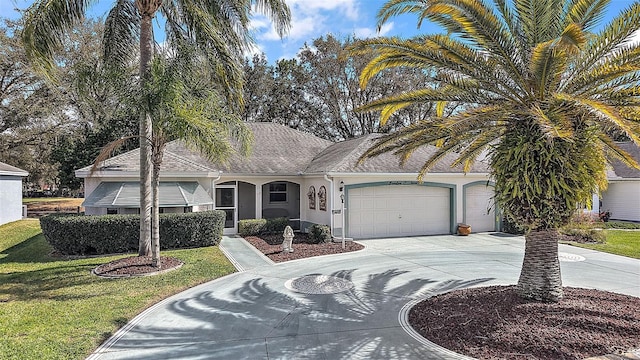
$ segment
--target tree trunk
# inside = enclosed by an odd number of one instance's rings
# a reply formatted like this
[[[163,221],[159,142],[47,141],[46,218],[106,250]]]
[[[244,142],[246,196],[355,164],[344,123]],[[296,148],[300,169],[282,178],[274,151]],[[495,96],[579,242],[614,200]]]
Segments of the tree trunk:
[[[517,291],[519,295],[526,299],[550,302],[557,302],[563,297],[563,293],[560,266],[558,256],[558,232],[555,229],[532,231],[525,236],[525,254],[519,280],[517,286]]]
[[[140,215],[140,229],[139,256],[148,256],[151,252],[151,234],[152,202],[152,163],[151,159],[152,151],[151,143],[152,135],[152,121],[146,105],[144,103],[141,107],[140,124]],[[146,13],[142,13],[140,33],[140,66],[139,71],[142,89],[144,89],[147,80],[149,76],[149,67],[152,55],[152,16]]]
[[[159,178],[160,164],[157,159],[157,156],[162,156],[158,154],[154,154],[153,169],[153,179],[152,183],[153,195],[152,224],[151,248],[152,262],[152,266],[158,269],[161,269],[160,252],[160,248],[159,243],[160,241],[159,230]]]
[[[152,157],[153,167],[153,177],[152,181],[153,195],[152,222],[151,248],[152,250],[152,266],[159,269],[161,268],[160,253],[159,215],[160,211],[159,202],[159,178],[165,143],[161,134],[154,133],[153,146],[154,153]]]

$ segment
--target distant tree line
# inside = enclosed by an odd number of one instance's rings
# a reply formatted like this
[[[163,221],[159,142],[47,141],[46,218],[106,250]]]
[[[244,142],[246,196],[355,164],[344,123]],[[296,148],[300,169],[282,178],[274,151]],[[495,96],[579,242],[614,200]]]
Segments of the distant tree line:
[[[56,59],[58,80],[54,86],[35,72],[27,61],[19,36],[22,29],[20,22],[3,19],[0,25],[0,104],[0,160],[30,172],[27,182],[28,186],[51,185],[58,188],[80,189],[81,180],[74,177],[74,170],[91,164],[103,146],[115,139],[137,133],[137,119],[132,104],[113,87],[112,82],[105,81],[104,68],[100,59],[100,42],[104,25],[88,19],[84,25],[64,40],[64,50]],[[117,152],[126,151],[136,147],[136,141],[125,143]],[[124,82],[130,74],[110,74],[110,79],[120,75]]]
[[[136,135],[138,131],[138,115],[131,94],[122,91],[127,82],[135,81],[136,67],[124,72],[110,73],[102,60],[101,41],[105,25],[90,19],[64,40],[65,51],[56,58],[57,83],[52,85],[35,72],[27,61],[19,37],[21,23],[4,19],[0,25],[0,71],[2,75],[0,87],[0,160],[30,172],[27,183],[36,187],[42,183],[72,190],[80,189],[82,182],[73,174],[76,169],[92,164],[104,146],[117,139]],[[296,58],[279,60],[271,65],[262,53],[246,59],[244,65],[244,121],[279,123],[335,142],[374,132],[385,133],[429,117],[436,111],[433,103],[416,104],[399,111],[382,127],[376,113],[358,113],[353,110],[377,98],[431,85],[434,74],[418,69],[394,69],[374,78],[365,90],[360,89],[358,76],[372,57],[349,58],[345,50],[358,39],[350,38],[341,39],[328,35],[316,39],[302,48]],[[137,140],[133,139],[113,150],[113,155],[137,148]],[[451,104],[447,111],[453,111]]]
[[[380,124],[379,114],[369,112],[355,113],[355,109],[378,98],[408,91],[412,89],[431,86],[434,74],[420,69],[390,69],[372,79],[366,89],[360,89],[359,75],[373,56],[349,57],[346,49],[358,40],[354,38],[339,39],[331,35],[314,39],[311,44],[305,44],[296,58],[279,60],[271,66],[263,54],[258,54],[245,62],[245,105],[244,120],[254,122],[271,122],[280,123],[334,141],[349,139],[365,134],[378,132],[385,133],[429,117],[435,113],[435,105],[431,103],[415,104],[395,113],[384,126]],[[449,104],[448,111],[452,111],[456,107]]]

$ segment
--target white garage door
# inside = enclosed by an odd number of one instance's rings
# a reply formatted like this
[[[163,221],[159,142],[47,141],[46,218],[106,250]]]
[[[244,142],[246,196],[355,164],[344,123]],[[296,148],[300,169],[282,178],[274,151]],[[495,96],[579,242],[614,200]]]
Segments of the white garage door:
[[[450,190],[446,188],[411,185],[386,185],[351,189],[348,193],[347,213],[348,217],[348,236],[355,238],[371,238],[442,234],[450,234]]]
[[[493,205],[492,197],[495,189],[491,186],[481,185],[467,187],[465,193],[466,198],[465,207],[465,223],[471,225],[472,232],[478,232],[495,231],[495,208]]]

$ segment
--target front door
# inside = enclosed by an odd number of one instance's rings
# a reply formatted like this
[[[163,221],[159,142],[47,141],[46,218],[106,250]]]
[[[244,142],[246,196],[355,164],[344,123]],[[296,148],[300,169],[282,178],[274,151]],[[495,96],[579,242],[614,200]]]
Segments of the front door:
[[[216,197],[215,201],[216,205],[216,210],[223,210],[226,214],[224,230],[224,234],[233,234],[237,233],[237,221],[236,223],[237,215],[237,193],[235,185],[218,185],[216,188]]]

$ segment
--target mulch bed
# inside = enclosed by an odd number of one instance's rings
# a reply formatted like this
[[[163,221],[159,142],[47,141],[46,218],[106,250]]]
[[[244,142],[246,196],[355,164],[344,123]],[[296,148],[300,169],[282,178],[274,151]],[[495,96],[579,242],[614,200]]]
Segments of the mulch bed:
[[[160,256],[160,261],[161,269],[159,270],[152,266],[152,260],[150,256],[134,256],[113,261],[99,266],[93,270],[93,273],[100,276],[111,277],[116,277],[139,276],[157,274],[178,268],[184,264],[177,258]]]
[[[598,290],[574,288],[564,288],[564,298],[558,303],[525,302],[516,294],[514,286],[494,286],[460,290],[433,297],[421,302],[411,309],[408,320],[412,327],[427,339],[443,347],[465,355],[481,359],[582,359],[600,355],[621,353],[640,348],[640,299],[633,297]]]
[[[252,236],[244,237],[248,242],[274,262],[283,262],[298,259],[331,254],[337,254],[361,250],[365,246],[350,241],[346,243],[345,249],[342,249],[342,243],[322,243],[314,244],[308,234],[302,233],[296,233],[293,242],[294,253],[283,253],[282,248],[283,236],[279,234]]]

